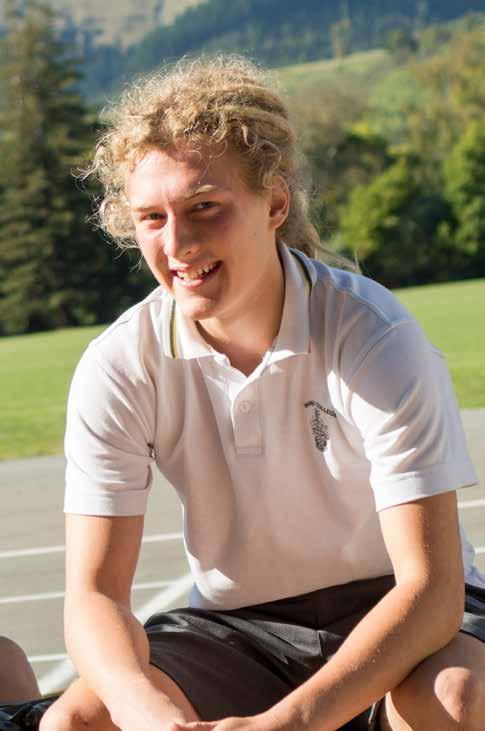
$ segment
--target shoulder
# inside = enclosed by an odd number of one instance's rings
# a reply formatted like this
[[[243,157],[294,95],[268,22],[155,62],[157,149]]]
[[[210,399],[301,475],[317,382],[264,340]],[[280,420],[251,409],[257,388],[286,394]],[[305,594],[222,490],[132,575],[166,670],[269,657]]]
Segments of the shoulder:
[[[133,378],[140,369],[144,370],[151,367],[154,362],[159,362],[164,355],[164,323],[170,316],[171,299],[162,287],[156,287],[145,299],[131,307],[118,317],[111,325],[89,344],[88,348],[83,358],[97,363],[100,368]]]
[[[137,414],[143,415],[139,419],[152,425],[154,419],[155,395],[166,370],[161,366],[164,356],[163,341],[163,324],[166,316],[170,317],[171,297],[159,286],[143,300],[127,310],[111,325],[89,344],[78,363],[72,378],[68,402],[68,425],[79,421],[91,424],[108,424],[110,418],[120,426],[125,426],[129,432]]]
[[[316,272],[316,284],[315,291],[318,297],[324,297],[326,307],[341,311],[345,308],[344,314],[354,317],[357,315],[374,320],[376,325],[384,328],[415,319],[392,292],[377,282],[361,274],[332,267],[315,260],[310,260]]]
[[[395,347],[400,342],[404,349],[410,341],[418,341],[426,348],[430,346],[418,322],[393,293],[378,283],[360,274],[331,267],[312,259],[311,263],[315,271],[315,282],[312,295],[312,327],[320,350],[325,352],[328,366],[328,359],[332,360],[331,366],[338,366],[338,373],[347,378],[351,378],[368,355],[380,343],[392,339]]]

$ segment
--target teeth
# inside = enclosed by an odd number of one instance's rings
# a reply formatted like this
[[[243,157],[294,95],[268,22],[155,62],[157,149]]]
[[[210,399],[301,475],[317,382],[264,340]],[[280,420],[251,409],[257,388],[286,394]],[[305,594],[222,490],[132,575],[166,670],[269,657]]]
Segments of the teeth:
[[[214,269],[216,265],[216,263],[205,266],[196,270],[184,272],[185,271],[178,271],[177,273],[179,278],[185,281],[188,281],[199,278],[204,274],[208,273]]]

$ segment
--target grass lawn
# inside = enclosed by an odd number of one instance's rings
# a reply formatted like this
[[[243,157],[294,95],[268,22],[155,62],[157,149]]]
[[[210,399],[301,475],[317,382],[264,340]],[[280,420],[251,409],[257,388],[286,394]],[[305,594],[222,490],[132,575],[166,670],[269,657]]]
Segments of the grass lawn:
[[[18,458],[30,456],[61,453],[62,449],[66,398],[73,368],[87,344],[103,327],[75,329],[0,339],[0,381],[2,385],[2,417],[0,421],[0,459]],[[419,320],[430,338],[447,356],[461,408],[485,407],[485,339],[483,335],[485,314],[485,280],[471,281],[401,290],[395,293]]]
[[[397,296],[410,311],[415,315],[434,344],[443,351],[447,359],[461,409],[485,407],[485,279],[462,282],[403,289],[396,292]]]
[[[65,415],[65,404],[69,386],[74,367],[86,345],[102,328],[89,327],[0,339],[0,381],[2,385],[2,416],[0,422],[0,459],[18,458],[30,456],[61,453]]]

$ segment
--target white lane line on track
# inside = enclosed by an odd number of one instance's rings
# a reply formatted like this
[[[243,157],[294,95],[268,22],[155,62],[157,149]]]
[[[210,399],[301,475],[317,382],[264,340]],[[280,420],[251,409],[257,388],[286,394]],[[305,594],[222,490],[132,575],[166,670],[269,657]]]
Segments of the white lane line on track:
[[[0,559],[6,559],[45,555],[58,553],[62,553],[66,550],[64,544],[57,545],[0,551]],[[148,535],[142,538],[142,544],[146,544],[176,540],[180,540],[184,537],[182,532],[173,532],[169,533],[164,533]],[[457,507],[461,510],[485,507],[485,499],[478,499],[476,500],[460,501]]]
[[[65,552],[65,545],[61,544],[49,546],[0,551],[0,559],[5,559],[61,553]],[[173,532],[171,533],[163,533],[144,536],[142,539],[142,544],[179,540],[183,538],[183,532]]]
[[[138,619],[143,623],[154,613],[166,610],[171,604],[179,599],[189,590],[193,583],[193,579],[191,574],[186,574],[173,582],[168,586],[139,608],[135,613]],[[59,664],[40,678],[39,683],[40,690],[42,694],[46,694],[58,691],[63,689],[76,677],[76,673],[70,659],[63,655],[63,658]],[[28,659],[33,662],[33,656]]]
[[[62,553],[66,550],[64,544],[57,545],[0,551],[0,559],[6,559],[45,555],[58,553]],[[148,535],[142,538],[142,544],[161,542],[176,540],[180,540],[184,537],[182,532],[173,532],[169,533],[164,533]],[[462,501],[458,503],[459,510],[470,509],[480,507],[485,507],[485,499]]]
[[[64,660],[68,657],[66,653],[60,653],[56,654],[33,655],[29,656],[28,659],[30,663],[44,663],[60,661]]]
[[[479,499],[475,500],[470,500],[466,501],[458,502],[458,508],[461,509],[469,509],[479,507],[485,507],[485,499]]]
[[[14,604],[18,604],[39,601],[50,600],[64,598],[64,591],[57,591],[55,592],[47,592],[24,595],[17,595],[6,597],[0,597],[0,605]],[[134,584],[131,591],[138,591],[152,589],[163,588],[171,585],[172,581],[153,581],[149,582],[142,582]],[[475,554],[480,555],[485,554],[485,546],[475,547]]]
[[[64,591],[55,591],[53,592],[43,592],[24,595],[17,595],[5,597],[0,597],[0,605],[31,602],[63,598],[64,596]],[[171,585],[172,581],[155,581],[135,583],[132,587],[132,591],[137,591],[151,589],[159,589]]]

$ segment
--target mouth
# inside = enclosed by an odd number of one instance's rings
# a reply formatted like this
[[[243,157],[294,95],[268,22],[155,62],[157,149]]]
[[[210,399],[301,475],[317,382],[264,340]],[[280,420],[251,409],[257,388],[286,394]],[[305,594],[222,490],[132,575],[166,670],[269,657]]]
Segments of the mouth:
[[[194,287],[199,286],[208,279],[215,275],[222,265],[222,261],[217,261],[202,267],[186,270],[173,270],[174,278],[178,280],[183,286]]]

